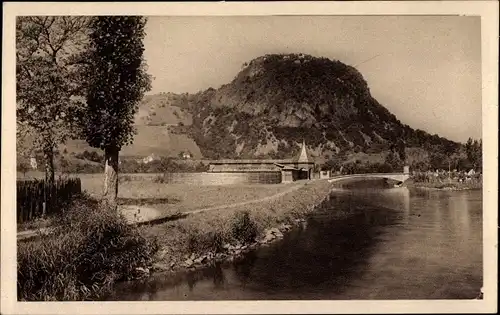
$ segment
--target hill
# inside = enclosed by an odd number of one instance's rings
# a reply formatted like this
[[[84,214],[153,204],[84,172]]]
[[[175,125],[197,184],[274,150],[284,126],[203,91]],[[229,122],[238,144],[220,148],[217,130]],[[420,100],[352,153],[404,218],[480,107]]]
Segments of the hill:
[[[154,95],[146,95],[140,104],[135,119],[135,127],[137,131],[132,144],[122,148],[121,155],[125,157],[129,156],[142,157],[154,154],[158,156],[167,156],[176,157],[182,152],[190,152],[195,159],[201,159],[202,155],[199,148],[193,139],[186,134],[179,133],[172,130],[172,127],[179,127],[192,124],[192,117],[187,105],[187,94],[162,93]],[[101,151],[91,147],[83,140],[69,140],[66,144],[61,146],[60,151],[66,151],[70,153],[81,153],[84,151]]]
[[[379,155],[403,146],[422,148],[430,152],[443,150],[450,152],[457,150],[460,144],[420,130],[415,130],[401,122],[382,105],[372,97],[367,83],[358,70],[339,61],[299,54],[273,54],[262,56],[244,64],[241,70],[231,82],[216,89],[209,89],[188,98],[189,110],[192,116],[193,122],[188,131],[206,158],[247,158],[264,157],[285,158],[297,153],[301,142],[305,140],[312,154],[321,160],[340,153],[351,154],[362,152],[368,155]]]

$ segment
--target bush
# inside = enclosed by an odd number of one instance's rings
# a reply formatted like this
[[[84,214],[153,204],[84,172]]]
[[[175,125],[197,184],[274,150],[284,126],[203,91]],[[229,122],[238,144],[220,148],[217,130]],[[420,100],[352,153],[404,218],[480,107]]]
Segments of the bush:
[[[88,163],[80,163],[77,161],[69,159],[61,159],[60,167],[62,172],[67,173],[102,173],[104,170],[104,164],[91,164],[87,162]]]
[[[117,213],[101,208],[96,200],[92,200],[86,197],[73,201],[69,210],[62,215],[58,220],[54,220],[54,233],[39,240],[18,243],[18,277],[17,281],[18,299],[31,301],[70,300],[86,300],[95,299],[108,292],[112,283],[118,280],[128,278],[134,274],[136,268],[146,266],[151,260],[158,248],[157,244],[144,238],[137,228],[128,225],[124,218]]]
[[[243,212],[236,213],[235,217],[232,223],[232,236],[237,240],[242,243],[247,243],[251,242],[256,238],[257,234],[257,227],[254,221],[251,220],[248,210]]]
[[[226,240],[222,232],[210,231],[205,233],[197,230],[192,231],[188,232],[187,248],[189,252],[205,252],[210,251],[214,253],[222,251],[224,241]]]

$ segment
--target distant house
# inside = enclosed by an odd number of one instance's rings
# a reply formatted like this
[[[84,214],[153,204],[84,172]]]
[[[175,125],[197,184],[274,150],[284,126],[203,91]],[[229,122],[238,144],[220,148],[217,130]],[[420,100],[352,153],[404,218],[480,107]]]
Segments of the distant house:
[[[324,179],[332,177],[331,176],[331,171],[329,170],[322,170],[320,173],[320,179]]]
[[[475,175],[475,173],[474,169],[470,169],[468,173],[467,171],[467,176],[471,176]]]

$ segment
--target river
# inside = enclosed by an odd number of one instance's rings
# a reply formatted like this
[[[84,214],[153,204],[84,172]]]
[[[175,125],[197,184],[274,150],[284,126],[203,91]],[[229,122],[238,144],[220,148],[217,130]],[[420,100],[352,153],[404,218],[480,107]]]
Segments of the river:
[[[437,191],[400,188],[387,188],[379,181],[361,181],[341,184],[333,191],[331,201],[309,217],[303,227],[286,234],[282,240],[249,253],[242,261],[209,267],[205,269],[175,276],[156,275],[146,280],[118,283],[108,300],[205,300],[318,299],[339,300],[358,299],[474,299],[482,286],[482,194],[481,190],[455,191]]]

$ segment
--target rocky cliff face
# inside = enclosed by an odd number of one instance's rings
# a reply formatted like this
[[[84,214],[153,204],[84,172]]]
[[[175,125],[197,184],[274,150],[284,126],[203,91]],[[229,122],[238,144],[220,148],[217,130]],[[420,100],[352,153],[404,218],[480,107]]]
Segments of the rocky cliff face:
[[[376,100],[372,97],[367,83],[359,71],[339,61],[299,54],[275,55],[262,56],[243,65],[242,69],[230,83],[222,86],[218,90],[210,89],[188,97],[189,108],[192,118],[192,125],[179,131],[188,133],[195,140],[205,158],[249,158],[262,157],[285,158],[298,153],[301,141],[305,140],[311,153],[317,157],[326,156],[341,152],[381,152],[397,146],[456,147],[458,144],[437,136],[432,136],[420,130],[414,130],[401,122]]]

